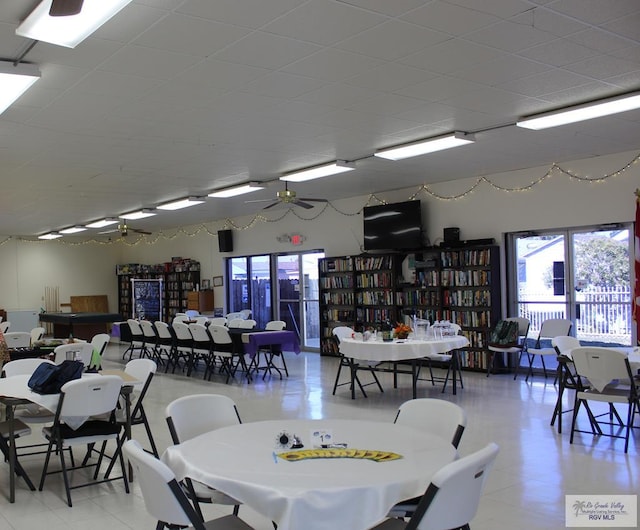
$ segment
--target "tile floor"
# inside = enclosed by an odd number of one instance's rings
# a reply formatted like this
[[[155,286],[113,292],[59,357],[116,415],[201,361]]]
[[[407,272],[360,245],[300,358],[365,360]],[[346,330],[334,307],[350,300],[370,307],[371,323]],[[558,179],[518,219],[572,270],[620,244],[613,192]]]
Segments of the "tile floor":
[[[508,375],[496,375],[486,378],[483,374],[465,372],[464,388],[455,396],[422,382],[418,396],[443,398],[460,404],[468,413],[468,423],[459,450],[465,455],[492,441],[497,442],[501,449],[478,514],[472,525],[473,530],[517,529],[565,529],[565,494],[627,494],[636,492],[640,483],[640,463],[637,429],[626,456],[621,441],[584,435],[570,446],[568,428],[560,436],[549,423],[556,397],[556,386],[540,376],[527,384],[522,377],[515,381]],[[282,381],[274,377],[251,384],[235,382],[226,386],[223,380],[207,382],[198,377],[157,373],[145,402],[157,444],[162,451],[171,443],[164,419],[164,407],[172,400],[183,395],[206,392],[226,394],[235,400],[244,422],[266,419],[291,418],[359,418],[393,422],[397,406],[411,397],[410,380],[405,376],[400,388],[392,389],[391,374],[382,374],[384,395],[370,387],[369,397],[351,400],[346,385],[333,397],[331,393],[337,360],[304,353],[298,356],[287,354],[290,377]],[[73,491],[74,508],[66,507],[61,479],[48,477],[44,492],[31,492],[19,480],[15,505],[8,502],[8,467],[4,465],[0,474],[0,530],[65,529],[113,530],[155,528],[155,522],[146,512],[136,482],[132,483],[132,494],[126,495],[121,483],[84,488]],[[258,530],[272,530],[271,522],[243,505],[240,515]],[[123,364],[121,356],[124,346],[111,344],[104,365],[109,368]],[[41,455],[21,459],[34,481],[38,479],[42,461]],[[230,513],[227,507],[205,507],[205,515],[211,517]],[[134,436],[144,442],[144,428],[134,427]],[[40,434],[37,425],[31,438],[38,441]]]

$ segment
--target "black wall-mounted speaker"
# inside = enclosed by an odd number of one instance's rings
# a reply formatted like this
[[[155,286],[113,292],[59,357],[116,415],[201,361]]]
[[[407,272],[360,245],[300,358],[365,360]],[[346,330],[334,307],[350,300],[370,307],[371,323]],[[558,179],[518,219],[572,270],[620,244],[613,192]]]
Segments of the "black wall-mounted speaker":
[[[219,252],[229,252],[233,251],[233,233],[231,229],[225,230],[219,230],[218,234]]]

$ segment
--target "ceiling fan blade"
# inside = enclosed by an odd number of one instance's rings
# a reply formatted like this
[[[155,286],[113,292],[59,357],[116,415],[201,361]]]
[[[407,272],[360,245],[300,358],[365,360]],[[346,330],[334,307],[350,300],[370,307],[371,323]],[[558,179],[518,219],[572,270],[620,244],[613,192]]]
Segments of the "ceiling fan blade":
[[[259,199],[255,200],[246,200],[243,202],[247,203],[251,203],[268,202],[274,200],[272,199]]]
[[[310,202],[320,202],[325,203],[329,201],[327,199],[309,198],[302,198],[302,197],[298,199],[300,200]]]
[[[303,200],[296,200],[292,203],[303,208],[308,209],[312,209],[313,207],[313,205],[307,203],[302,201]]]
[[[140,229],[132,228],[128,228],[129,232],[130,231],[144,235],[149,235],[153,234],[151,232]]]
[[[271,204],[264,207],[263,209],[269,209],[281,203],[279,202],[281,201],[276,201]]]
[[[83,0],[53,0],[50,8],[49,15],[54,17],[57,16],[70,16],[75,15],[80,13],[83,5]]]
[[[114,228],[114,229],[103,231],[98,232],[98,234],[102,235],[114,233],[119,232],[121,231],[117,228]]]

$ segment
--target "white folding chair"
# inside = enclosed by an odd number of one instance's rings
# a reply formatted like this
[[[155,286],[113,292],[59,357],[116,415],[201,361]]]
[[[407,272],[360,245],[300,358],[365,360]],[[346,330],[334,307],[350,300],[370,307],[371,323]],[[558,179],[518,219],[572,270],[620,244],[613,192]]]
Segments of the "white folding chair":
[[[489,472],[497,456],[499,449],[495,443],[490,443],[481,450],[447,464],[434,474],[428,487],[419,502],[414,513],[408,522],[401,519],[388,519],[370,530],[378,530],[425,529],[434,530],[469,529],[469,523],[476,516]]]
[[[403,425],[411,427],[437,436],[448,441],[457,449],[465,429],[467,422],[466,412],[459,406],[446,400],[427,398],[419,398],[407,401],[401,404],[397,412],[394,422]],[[421,498],[417,497],[397,504],[389,512],[389,517],[410,517],[416,510]]]
[[[558,433],[562,433],[562,414],[572,412],[572,409],[563,410],[563,402],[565,390],[578,390],[583,388],[582,382],[575,372],[575,369],[571,355],[573,349],[581,346],[580,341],[575,337],[568,335],[563,335],[552,338],[551,343],[557,353],[558,366],[556,379],[559,381],[558,390],[558,396],[550,424],[553,427],[557,418],[558,422]]]
[[[518,344],[513,346],[501,346],[489,344],[487,346],[488,350],[487,359],[487,378],[491,373],[495,365],[496,354],[501,354],[502,356],[521,355],[524,348],[526,348],[526,341],[530,325],[529,319],[521,317],[510,317],[503,319],[507,321],[514,321],[518,322]],[[517,367],[516,369],[516,377],[517,375]]]
[[[368,364],[360,365],[356,366],[353,382],[351,380],[351,372],[354,361],[346,357],[340,352],[338,347],[339,362],[333,389],[332,395],[335,395],[337,388],[344,385],[349,385],[353,395],[354,389],[351,387],[352,383],[356,383],[365,397],[367,396],[364,387],[372,384],[376,384],[382,393],[383,389],[375,372],[375,367]],[[343,338],[347,338],[353,336],[354,332],[352,328],[345,326],[338,326],[332,329],[332,333],[338,345]],[[372,375],[373,381],[363,384],[358,377],[358,371],[367,371]],[[347,369],[350,375],[349,380],[339,384],[341,372],[343,367]]]
[[[437,381],[443,383],[442,392],[443,394],[445,391],[450,378],[452,382],[452,391],[455,396],[457,393],[457,385],[459,381],[460,388],[464,388],[459,352],[457,349],[444,353],[439,353],[427,354],[422,360],[427,366],[429,370],[430,378],[432,385]],[[451,336],[458,335],[461,331],[461,326],[451,322],[446,328],[446,333]],[[447,371],[445,377],[434,376],[433,370],[434,362],[437,366],[446,367]]]
[[[4,334],[5,342],[8,348],[12,349],[21,348],[28,348],[31,343],[31,336],[29,332],[8,332]]]
[[[143,425],[151,448],[149,452],[158,458],[159,454],[157,448],[144,407],[143,402],[153,378],[157,370],[157,366],[156,362],[150,359],[133,359],[125,365],[124,372],[139,381],[133,384],[132,392],[124,397],[129,400],[129,408],[130,412],[129,427],[139,425]],[[127,416],[126,417],[127,409],[126,404],[117,408],[116,415],[116,421],[124,428],[120,435],[120,444],[123,444],[126,438]],[[104,476],[108,477],[118,456],[115,452]]]
[[[573,443],[575,432],[587,433],[626,440],[623,451],[627,454],[630,431],[636,411],[640,410],[640,391],[630,367],[627,354],[622,351],[610,348],[594,347],[581,347],[573,349],[571,353],[577,375],[589,381],[589,386],[580,390],[576,391],[570,438],[570,443]],[[580,430],[577,426],[577,418],[582,404],[587,409],[591,426],[591,431]],[[598,402],[608,404],[608,411],[600,414],[593,414],[589,406],[589,402]],[[627,421],[623,421],[615,408],[615,404],[627,404]],[[601,425],[611,426],[610,432],[604,432]],[[608,417],[608,421],[600,418],[604,416]],[[619,429],[623,430],[624,434],[619,434]]]
[[[130,361],[136,351],[137,350],[140,356],[143,356],[145,347],[144,334],[140,324],[138,320],[134,319],[127,319],[127,323],[130,331],[131,337],[131,342],[129,347],[123,354],[123,360],[125,357],[127,352],[129,352],[129,359]]]
[[[93,336],[90,342],[93,348],[94,352],[97,352],[97,359],[93,359],[99,364],[94,368],[100,368],[101,364],[101,360],[104,353],[110,341],[110,335],[106,333],[100,333]]]
[[[204,374],[203,378],[206,379],[215,366],[215,357],[213,351],[213,340],[207,328],[203,324],[191,323],[188,326],[192,336],[193,342],[192,341],[193,363],[196,364],[198,360],[202,359],[205,366]]]
[[[75,343],[61,345],[54,348],[54,360],[55,364],[60,364],[65,360],[80,360],[86,368],[90,365],[93,352],[93,346],[88,342],[73,342]]]
[[[68,506],[72,507],[71,489],[123,479],[126,493],[130,493],[121,451],[119,453],[122,475],[118,477],[98,479],[104,449],[108,440],[115,440],[120,450],[119,432],[122,426],[116,422],[115,413],[123,380],[117,376],[96,376],[86,377],[68,382],[62,387],[53,425],[43,428],[43,434],[49,443],[38,490],[42,491],[47,475],[61,471],[49,471],[50,456],[55,453],[59,456]],[[96,464],[75,466],[73,458],[72,447],[80,445],[92,445],[102,441],[101,455]],[[93,481],[70,485],[68,472],[94,466]],[[71,460],[71,467],[66,467],[65,450],[69,450]],[[96,419],[108,415],[106,420]]]
[[[174,444],[182,443],[204,433],[217,429],[242,423],[235,402],[227,396],[216,394],[196,394],[176,399],[167,406],[165,413],[167,424]],[[238,513],[240,502],[221,492],[194,481],[187,480],[186,483],[190,497],[198,501],[193,504],[202,516],[199,505],[200,502],[230,505],[234,505],[234,515]]]
[[[159,521],[155,530],[189,527],[198,530],[253,530],[236,515],[228,515],[210,521],[204,522],[201,514],[197,512],[191,504],[170,468],[161,461],[145,452],[137,441],[131,440],[125,443],[123,449],[128,460],[135,470],[147,511]]]
[[[173,331],[175,340],[171,357],[167,363],[165,371],[166,373],[168,370],[170,365],[173,365],[172,373],[174,373],[181,360],[183,360],[187,368],[187,375],[190,375],[192,367],[191,365],[193,350],[193,338],[187,324],[181,321],[174,321],[171,327]]]
[[[155,321],[154,325],[157,337],[156,342],[156,355],[157,353],[156,361],[161,364],[167,361],[167,364],[171,358],[175,344],[175,338],[168,324],[162,321]]]
[[[213,355],[221,360],[221,371],[227,372],[226,383],[234,376],[239,366],[246,374],[247,381],[251,383],[251,374],[245,360],[244,350],[236,351],[234,344],[228,329],[224,326],[210,325],[208,329],[214,342]],[[208,379],[213,374],[210,370]],[[234,358],[238,359],[234,364]]]
[[[542,322],[536,342],[535,347],[528,347],[520,352],[514,376],[514,381],[519,373],[521,358],[525,352],[528,359],[528,369],[525,381],[528,381],[529,376],[533,376],[533,363],[536,355],[539,355],[541,360],[545,379],[547,378],[547,373],[544,359],[548,356],[556,358],[557,352],[553,346],[544,347],[541,343],[545,339],[549,341],[555,337],[565,335],[569,335],[572,327],[572,320],[564,319],[547,319]]]
[[[288,378],[288,368],[281,347],[278,345],[266,345],[257,352],[257,355],[263,354],[265,358],[265,366],[257,366],[257,370],[264,370],[263,379],[264,380],[267,373],[271,374],[272,369],[276,371],[282,380],[282,370]],[[286,322],[281,320],[274,320],[266,323],[264,329],[266,331],[283,331],[286,327]],[[274,359],[278,357],[281,361],[281,366],[274,365]]]
[[[36,327],[31,329],[30,334],[31,341],[31,345],[33,345],[44,337],[46,331],[44,327]]]
[[[27,404],[23,406],[19,406],[14,409],[14,417],[21,419],[27,424],[34,423],[47,423],[52,422],[54,418],[54,414],[50,411],[36,404]],[[25,359],[17,359],[4,364],[2,368],[2,372],[6,378],[18,375],[31,375],[40,364],[45,363],[56,364],[47,359],[37,358],[27,358]]]

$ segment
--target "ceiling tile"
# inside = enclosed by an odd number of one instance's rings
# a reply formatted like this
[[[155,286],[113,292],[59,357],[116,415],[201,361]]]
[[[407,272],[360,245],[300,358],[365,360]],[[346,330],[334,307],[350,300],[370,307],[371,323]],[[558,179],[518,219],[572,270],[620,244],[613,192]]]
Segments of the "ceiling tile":
[[[166,16],[134,40],[132,44],[203,57],[207,57],[238,40],[248,34],[250,30],[217,22],[174,14]]]
[[[286,14],[262,28],[265,31],[296,39],[308,41],[323,45],[332,45],[365,30],[383,22],[386,18],[381,15],[355,8],[342,3],[319,0],[312,0]]]
[[[472,41],[509,52],[513,53],[546,42],[552,37],[549,33],[539,30],[534,27],[508,21],[502,21],[467,35],[466,38]]]
[[[311,77],[328,81],[340,81],[352,76],[360,74],[370,69],[380,65],[383,61],[377,59],[330,48],[328,48],[302,59],[283,68],[283,71],[295,74]]]
[[[637,0],[617,0],[613,1],[591,0],[558,0],[551,5],[551,9],[558,13],[563,13],[586,23],[598,25],[637,12],[639,7]]]
[[[393,92],[437,77],[437,75],[424,70],[396,63],[387,62],[381,65],[356,76],[349,77],[345,82],[359,87],[388,92]]]
[[[434,72],[445,74],[464,68],[475,66],[487,61],[503,58],[507,56],[504,52],[466,41],[456,38],[430,47],[425,50],[400,59],[401,63]]]
[[[320,80],[284,73],[286,72],[271,72],[247,84],[243,88],[244,91],[267,96],[282,98],[294,98],[303,94],[319,88],[326,84]]]
[[[427,0],[394,0],[392,3],[388,0],[335,0],[339,3],[359,7],[363,9],[372,11],[395,17],[401,16],[408,11],[419,7],[428,2]]]
[[[156,49],[132,45],[123,50],[118,51],[106,61],[100,65],[100,69],[119,73],[169,80],[182,73],[201,59],[192,55],[174,53]]]
[[[637,43],[640,42],[640,4],[636,3],[637,7],[639,10],[632,14],[629,14],[625,16],[607,23],[602,26],[605,29],[614,33],[625,37]]]
[[[556,39],[546,43],[520,52],[520,55],[546,64],[561,67],[593,56],[597,53],[584,46],[575,43],[566,39]]]
[[[461,36],[499,21],[498,18],[492,15],[480,12],[474,8],[468,8],[443,1],[436,1],[434,2],[427,2],[422,6],[401,17],[404,20],[446,33],[455,36]]]
[[[175,12],[209,19],[228,24],[257,29],[308,1],[306,0],[270,0],[266,2],[262,0],[217,0],[213,2],[209,0],[181,0],[182,5],[177,8]]]
[[[446,34],[412,24],[395,20],[390,20],[360,33],[337,44],[337,48],[390,61],[394,60],[423,49],[434,44],[444,41],[449,38]]]
[[[526,77],[550,69],[550,67],[546,65],[515,56],[509,56],[502,59],[485,62],[478,66],[459,70],[451,73],[452,76],[469,81],[492,86]]]
[[[215,59],[246,65],[270,69],[279,69],[299,59],[306,57],[322,48],[314,44],[263,32],[257,31],[229,46],[215,55]]]
[[[510,17],[527,11],[531,9],[531,3],[526,0],[446,0],[450,3],[484,13],[494,15],[500,18],[505,19]]]
[[[497,85],[498,88],[518,93],[532,97],[539,97],[559,91],[566,90],[592,82],[589,78],[563,70],[555,69],[545,71],[534,75],[503,83]]]

